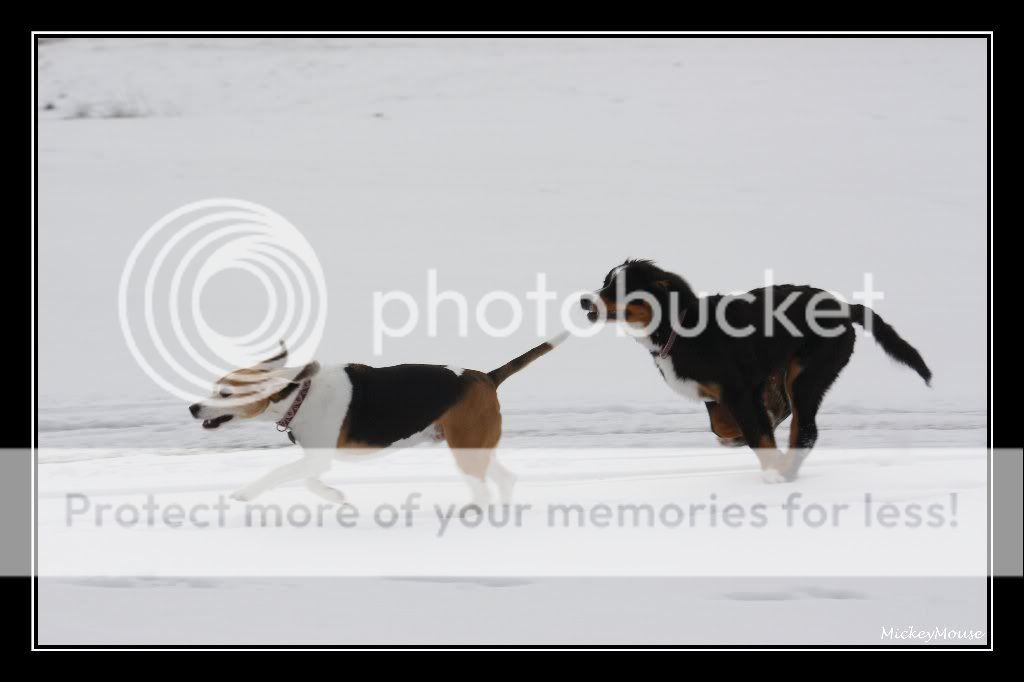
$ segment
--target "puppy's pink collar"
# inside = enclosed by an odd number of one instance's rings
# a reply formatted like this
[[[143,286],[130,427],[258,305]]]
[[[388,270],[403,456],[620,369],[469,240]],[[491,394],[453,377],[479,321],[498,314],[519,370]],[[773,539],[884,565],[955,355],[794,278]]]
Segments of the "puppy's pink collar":
[[[664,359],[669,355],[677,337],[677,335],[674,327],[672,327],[670,336],[661,350],[659,354],[659,358]],[[684,309],[680,321],[680,326],[685,320],[689,309]]]
[[[675,330],[673,329],[667,341],[659,353],[659,357],[663,359],[667,357],[671,351],[677,336]]]
[[[278,431],[283,432],[289,430],[289,426],[296,414],[309,391],[311,382],[307,380],[302,384],[296,397],[286,413],[276,424]]]

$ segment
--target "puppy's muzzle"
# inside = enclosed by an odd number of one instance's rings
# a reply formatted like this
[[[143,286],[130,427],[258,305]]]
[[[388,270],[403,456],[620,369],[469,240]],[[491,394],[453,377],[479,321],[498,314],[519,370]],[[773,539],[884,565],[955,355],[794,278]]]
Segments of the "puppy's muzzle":
[[[580,304],[583,310],[587,312],[587,319],[591,322],[596,322],[598,318],[598,310],[596,304],[591,299],[591,297],[585,296],[581,297]]]
[[[583,310],[587,312],[587,319],[591,322],[596,322],[601,316],[601,308],[593,300],[595,297],[600,296],[600,293],[581,297],[580,303]],[[604,315],[607,319],[612,320],[616,319],[615,311],[613,305],[605,302],[604,309]],[[601,300],[606,301],[606,299]]]

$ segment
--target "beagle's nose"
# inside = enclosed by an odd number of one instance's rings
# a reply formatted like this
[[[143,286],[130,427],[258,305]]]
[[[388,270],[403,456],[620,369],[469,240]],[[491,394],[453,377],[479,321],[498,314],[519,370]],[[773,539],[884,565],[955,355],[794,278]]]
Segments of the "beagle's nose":
[[[592,302],[589,297],[583,297],[580,302],[583,310],[588,311],[592,308],[594,304]]]
[[[189,410],[192,416],[195,417],[197,416],[202,406],[198,403],[195,403],[189,406]]]

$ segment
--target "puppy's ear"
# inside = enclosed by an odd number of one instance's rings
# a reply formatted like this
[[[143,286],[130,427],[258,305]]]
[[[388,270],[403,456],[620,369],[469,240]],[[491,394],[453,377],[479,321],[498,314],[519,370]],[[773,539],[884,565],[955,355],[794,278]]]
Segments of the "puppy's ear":
[[[660,290],[666,292],[673,292],[671,291],[681,292],[686,289],[685,283],[677,276],[670,275],[659,279],[654,282],[655,287]]]
[[[682,292],[690,290],[685,281],[679,276],[673,273],[666,272],[662,272],[655,282],[655,286],[666,291],[678,291]]]
[[[688,308],[698,304],[698,299],[684,279],[673,273],[661,273],[654,283],[655,289],[668,295],[671,301],[674,297],[678,302],[680,309]]]
[[[288,356],[288,351],[286,346],[284,340],[280,340],[280,351],[271,357],[259,363],[258,367],[262,369],[277,369],[282,367],[286,364]]]

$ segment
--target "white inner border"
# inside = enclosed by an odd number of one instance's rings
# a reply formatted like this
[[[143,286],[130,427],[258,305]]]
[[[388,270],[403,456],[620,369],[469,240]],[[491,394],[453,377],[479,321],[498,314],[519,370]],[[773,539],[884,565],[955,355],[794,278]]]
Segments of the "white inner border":
[[[357,31],[345,32],[323,31],[135,31],[131,32],[65,31],[32,31],[30,36],[31,68],[31,131],[32,137],[30,195],[31,291],[30,359],[32,371],[30,393],[32,412],[30,420],[31,464],[31,578],[30,633],[31,651],[78,651],[86,648],[67,647],[38,649],[36,638],[36,441],[36,351],[36,302],[35,269],[36,247],[35,232],[37,221],[35,206],[36,190],[35,180],[37,135],[36,75],[37,38],[58,35],[92,36],[100,34],[117,36],[156,35],[190,36],[197,35],[227,35],[240,36],[261,35],[284,36],[317,35],[358,36],[362,35],[470,37],[484,35],[509,35],[527,37],[596,36],[616,37],[658,35],[723,35],[731,37],[766,35],[791,35],[795,37],[831,35],[865,35],[889,37],[974,35],[988,37],[988,141],[989,167],[988,171],[989,263],[989,391],[988,493],[989,513],[989,648],[974,651],[994,651],[994,582],[992,576],[994,564],[994,527],[992,439],[994,424],[991,408],[994,397],[991,380],[994,352],[991,325],[994,309],[993,268],[993,197],[992,186],[994,149],[991,143],[993,135],[992,109],[994,64],[992,58],[994,31],[825,31],[811,32],[789,31],[653,31],[641,32],[561,31],[548,33],[505,31],[446,32],[430,31]],[[891,647],[857,648],[852,650],[883,651],[951,651],[963,649],[939,649],[928,647],[897,649]],[[676,649],[653,647],[649,649],[601,647],[606,650],[674,650],[715,651],[724,649],[691,647]],[[240,647],[196,648],[172,647],[177,650],[218,651],[246,650]],[[318,651],[325,647],[295,648],[258,647],[262,650],[279,651]],[[434,650],[442,647],[416,648],[396,647],[390,649],[340,648],[336,650]],[[110,647],[112,651],[164,651],[173,648],[122,648]],[[851,648],[786,648],[795,651],[847,651]],[[485,648],[443,647],[449,650],[508,650],[500,647]],[[776,648],[728,647],[732,650],[771,651]],[[589,650],[566,646],[565,650]]]

